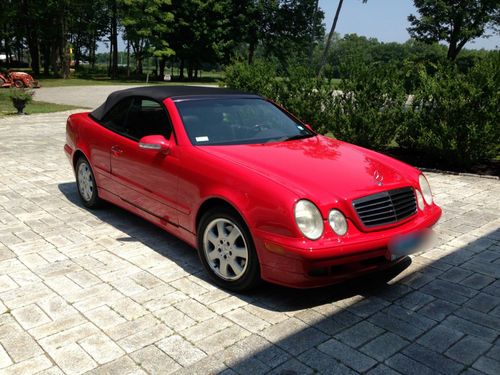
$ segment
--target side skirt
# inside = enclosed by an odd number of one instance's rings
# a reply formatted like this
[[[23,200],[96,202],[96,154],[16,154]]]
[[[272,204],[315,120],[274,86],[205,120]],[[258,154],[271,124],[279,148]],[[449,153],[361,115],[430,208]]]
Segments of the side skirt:
[[[194,248],[197,248],[195,234],[190,232],[184,228],[167,221],[164,219],[142,209],[124,200],[118,196],[99,186],[99,197],[104,200],[116,205],[136,215],[141,217],[185,242]]]

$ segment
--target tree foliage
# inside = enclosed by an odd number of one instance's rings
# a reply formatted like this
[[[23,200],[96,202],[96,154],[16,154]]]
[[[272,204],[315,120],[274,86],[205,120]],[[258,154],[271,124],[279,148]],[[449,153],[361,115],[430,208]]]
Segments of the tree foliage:
[[[124,38],[130,42],[136,59],[136,71],[138,75],[142,74],[143,62],[144,58],[151,54],[160,57],[171,56],[174,52],[165,38],[171,30],[174,20],[174,15],[170,10],[171,0],[119,0],[118,4],[121,14],[121,22],[124,28]]]
[[[500,6],[498,0],[413,0],[419,14],[418,16],[412,14],[408,18],[411,24],[408,30],[411,36],[418,40],[429,42],[445,41],[448,45],[448,58],[454,61],[467,42],[473,39],[484,35],[488,27],[498,27],[500,19]]]

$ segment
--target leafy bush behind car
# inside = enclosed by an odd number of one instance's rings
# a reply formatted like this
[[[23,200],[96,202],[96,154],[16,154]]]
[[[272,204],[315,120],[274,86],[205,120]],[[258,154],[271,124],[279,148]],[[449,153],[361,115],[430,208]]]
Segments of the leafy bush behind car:
[[[451,64],[442,64],[435,74],[431,75],[423,69],[419,70],[418,80],[411,106],[398,132],[397,141],[400,146],[411,151],[432,156],[445,165],[469,166],[473,163],[494,158],[500,154],[500,120],[499,116],[500,100],[500,53],[482,60],[466,73],[459,73],[457,67]]]
[[[277,65],[270,62],[258,61],[251,65],[238,61],[226,69],[223,83],[228,87],[260,94],[276,102],[322,133],[330,133],[343,140],[372,148],[381,149],[387,144],[387,140],[394,139],[397,127],[401,120],[406,96],[402,85],[393,72],[389,72],[372,65],[351,64],[343,69],[346,73],[336,88],[331,80],[317,77],[309,67],[298,65],[290,65],[286,75],[279,77]]]
[[[407,98],[401,77],[401,71],[394,67],[382,68],[376,64],[368,65],[357,64],[353,62],[343,68],[342,77],[338,92],[335,96],[332,109],[333,113],[333,121],[330,125],[331,132],[342,139],[362,146],[381,150],[388,146],[395,137],[399,126],[404,122],[405,110],[405,105]]]
[[[342,78],[336,89],[330,79],[317,78],[312,70],[302,65],[291,66],[285,74],[278,74],[277,66],[271,62],[255,61],[252,65],[242,62],[237,62],[227,67],[223,82],[225,86],[262,95],[280,104],[322,133],[332,134],[342,140],[382,151],[395,142],[409,153],[425,153],[427,157],[440,162],[445,166],[466,166],[499,156],[500,125],[498,112],[500,96],[499,88],[500,52],[488,56],[478,62],[475,67],[464,73],[448,62],[430,67],[423,65],[406,64],[403,68],[389,65],[367,64],[352,60],[341,68]],[[411,88],[411,92],[406,92],[404,88]]]

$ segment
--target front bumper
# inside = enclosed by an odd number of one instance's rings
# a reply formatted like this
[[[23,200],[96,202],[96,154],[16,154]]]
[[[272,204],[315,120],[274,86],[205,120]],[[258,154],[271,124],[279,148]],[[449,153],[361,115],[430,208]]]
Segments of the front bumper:
[[[401,259],[391,260],[391,253],[389,249],[389,244],[394,238],[429,229],[439,220],[442,212],[440,208],[433,203],[424,213],[420,212],[412,219],[396,227],[379,231],[365,233],[358,230],[354,224],[350,221],[348,234],[342,237],[333,236],[315,241],[279,236],[265,232],[257,231],[254,236],[261,267],[261,275],[264,280],[287,286],[301,288],[317,287],[327,285],[358,276],[366,273],[391,267]]]

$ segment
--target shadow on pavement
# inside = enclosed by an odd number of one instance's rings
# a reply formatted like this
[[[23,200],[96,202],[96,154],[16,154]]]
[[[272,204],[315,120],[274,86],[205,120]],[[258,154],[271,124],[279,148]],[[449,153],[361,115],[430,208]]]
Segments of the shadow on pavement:
[[[251,293],[243,295],[230,293],[251,304],[256,311],[277,313],[276,322],[257,332],[248,327],[252,334],[221,352],[209,356],[190,367],[183,369],[186,373],[209,373],[221,372],[229,368],[239,373],[267,373],[297,374],[318,372],[323,373],[374,373],[389,374],[398,372],[405,374],[459,374],[470,367],[488,373],[498,373],[495,369],[500,363],[494,356],[500,349],[499,335],[500,319],[500,257],[499,250],[500,230],[496,230],[440,258],[415,257],[413,263],[409,258],[389,271],[323,288],[304,290],[298,290],[266,284]],[[202,280],[209,280],[197,258],[196,251],[150,223],[115,206],[107,205],[104,209],[90,211],[99,219],[121,230],[129,236],[117,240],[129,242],[137,241],[147,245]],[[81,207],[74,183],[59,184],[60,191],[73,203]],[[494,245],[493,251],[487,249]]]
[[[250,293],[240,294],[229,292],[248,302],[269,310],[284,312],[310,308],[316,305],[344,299],[360,294],[365,294],[374,288],[383,285],[396,276],[411,264],[410,257],[388,270],[331,286],[304,290],[288,288],[266,283]],[[106,203],[104,207],[94,210],[87,210],[93,215],[104,222],[113,226],[129,236],[116,239],[122,242],[139,242],[148,246],[155,251],[173,261],[195,276],[205,281],[211,282],[197,256],[196,250],[160,228],[133,214],[112,204]],[[82,208],[86,209],[81,203],[76,189],[76,182],[58,184],[59,189],[70,202]]]

